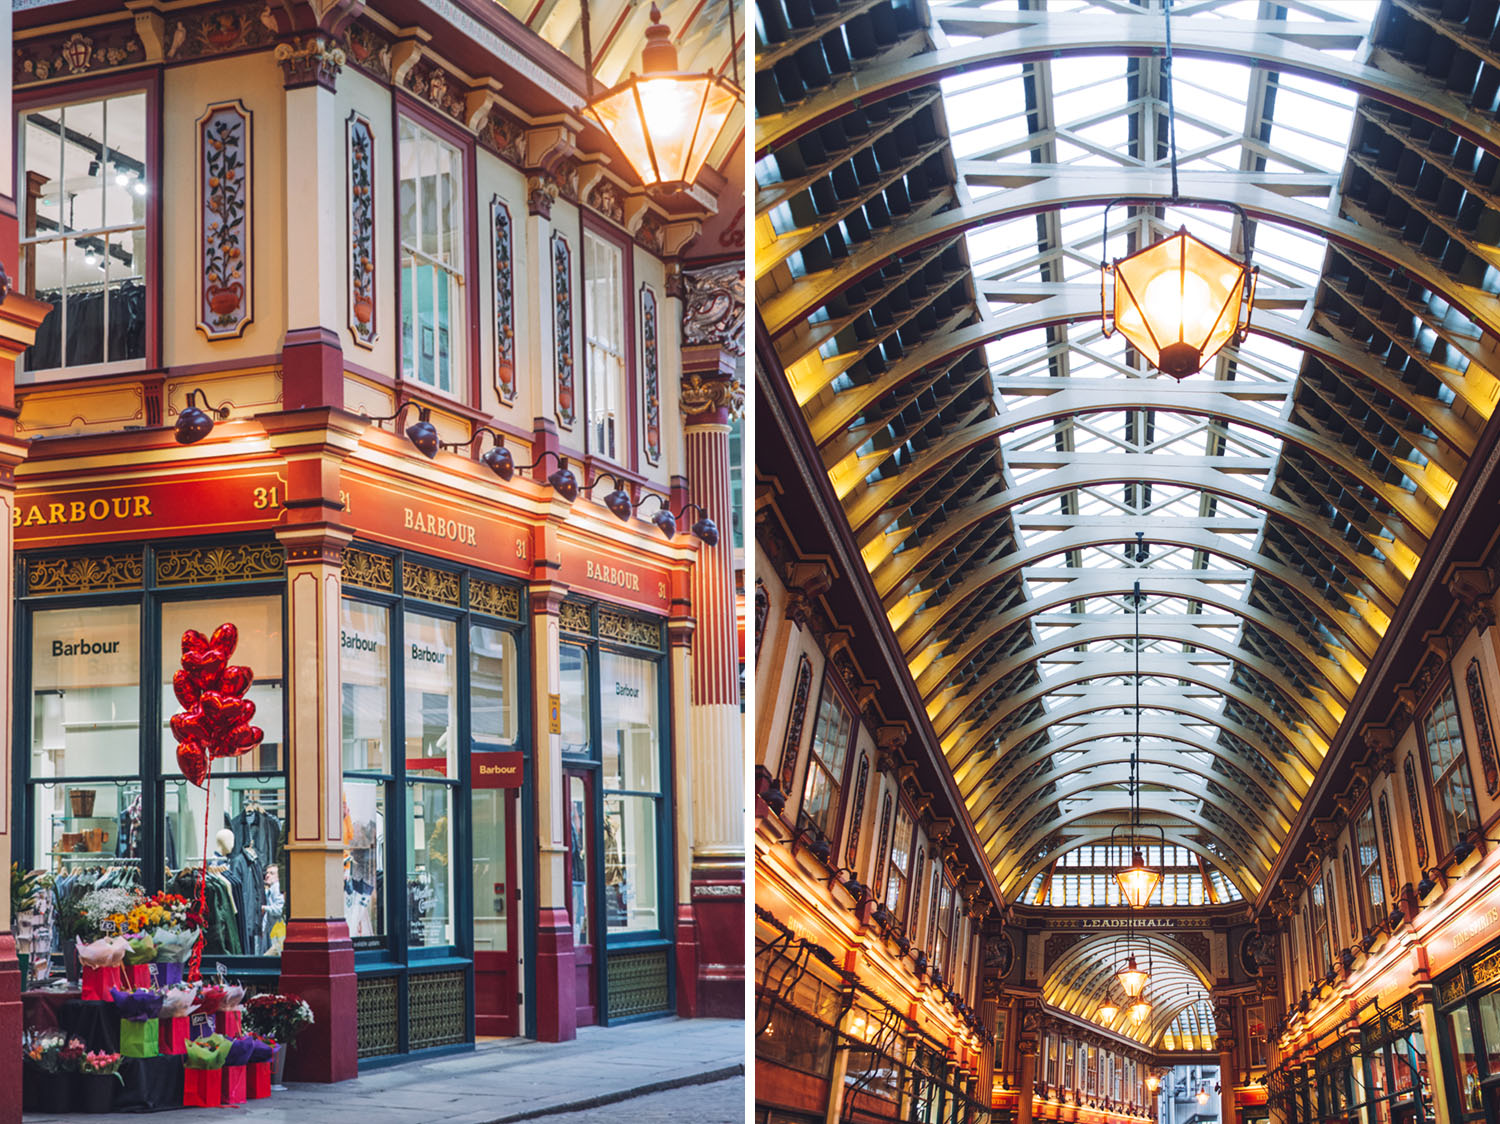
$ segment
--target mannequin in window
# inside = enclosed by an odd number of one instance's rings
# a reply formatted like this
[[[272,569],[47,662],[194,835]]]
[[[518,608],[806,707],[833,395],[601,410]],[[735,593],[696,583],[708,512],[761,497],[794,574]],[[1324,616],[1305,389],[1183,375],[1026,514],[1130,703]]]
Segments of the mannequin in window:
[[[628,926],[628,908],[629,886],[622,853],[621,841],[613,817],[606,815],[604,819],[604,867],[606,922],[608,926],[615,928]]]

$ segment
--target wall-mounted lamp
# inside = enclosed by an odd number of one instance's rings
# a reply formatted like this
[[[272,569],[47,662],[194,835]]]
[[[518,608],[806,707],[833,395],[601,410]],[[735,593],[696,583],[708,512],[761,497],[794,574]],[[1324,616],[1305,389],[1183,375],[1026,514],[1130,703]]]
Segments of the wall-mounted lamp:
[[[200,388],[194,388],[188,391],[185,407],[180,411],[174,427],[174,435],[177,442],[185,445],[194,443],[206,437],[212,430],[217,420],[225,420],[229,414],[229,406],[215,408],[210,405],[205,392]],[[195,399],[202,402],[202,409],[194,405]]]
[[[590,491],[602,479],[611,479],[615,488],[604,496],[602,502],[608,511],[623,522],[628,522],[634,510],[635,506],[625,488],[625,482],[622,477],[608,473],[600,473],[585,485],[585,491]]]
[[[546,483],[567,503],[574,503],[579,493],[579,481],[569,466],[568,458],[552,450],[545,450],[529,465],[521,466],[523,471],[529,472],[541,465],[550,457],[555,459],[558,467],[546,477]]]
[[[717,546],[719,539],[719,533],[716,525],[700,505],[690,503],[685,505],[679,514],[674,515],[668,506],[666,499],[656,493],[650,493],[641,501],[641,505],[654,498],[658,503],[658,511],[651,517],[651,521],[669,541],[675,537],[679,518],[687,518],[689,512],[697,512],[700,517],[690,525],[690,532],[707,546],[712,547]]]
[[[492,471],[500,480],[508,482],[513,479],[516,467],[513,456],[505,444],[505,436],[489,426],[478,426],[468,441],[441,444],[442,448],[456,450],[473,446],[484,434],[489,434],[493,442],[492,447],[479,457],[479,461]]]
[[[1425,900],[1438,885],[1437,881],[1433,878],[1433,874],[1437,872],[1434,870],[1425,871],[1422,878],[1418,883],[1416,888],[1419,898]]]
[[[418,420],[406,429],[406,437],[429,460],[434,459],[441,444],[440,437],[430,418],[430,408],[414,400],[408,400],[401,403],[392,415],[381,417],[366,417],[372,423],[380,423],[386,421],[394,421],[398,423],[408,408],[415,406],[418,410]]]

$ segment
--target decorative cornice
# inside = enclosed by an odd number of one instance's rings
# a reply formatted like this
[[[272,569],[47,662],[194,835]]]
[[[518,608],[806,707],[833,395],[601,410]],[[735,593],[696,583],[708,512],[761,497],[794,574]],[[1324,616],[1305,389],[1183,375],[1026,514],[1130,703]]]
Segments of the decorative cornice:
[[[335,90],[337,77],[347,60],[346,51],[327,37],[316,35],[303,40],[295,40],[278,43],[273,55],[282,68],[284,89],[291,90],[316,85],[331,92]]]

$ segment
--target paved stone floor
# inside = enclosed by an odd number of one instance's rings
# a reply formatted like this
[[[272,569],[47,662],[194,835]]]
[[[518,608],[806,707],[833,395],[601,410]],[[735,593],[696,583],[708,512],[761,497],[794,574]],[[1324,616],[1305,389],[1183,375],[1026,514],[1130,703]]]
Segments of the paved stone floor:
[[[253,1120],[260,1124],[491,1124],[541,1117],[548,1124],[624,1121],[640,1124],[671,1119],[716,1124],[737,1124],[744,1119],[745,1024],[739,1020],[664,1019],[610,1028],[584,1028],[573,1042],[552,1044],[513,1039],[482,1042],[471,1052],[371,1069],[355,1080],[335,1085],[292,1085],[268,1099],[229,1109],[180,1109],[156,1118],[164,1124],[225,1124],[226,1120]],[[26,1124],[66,1121],[126,1122],[147,1119],[137,1115],[57,1116],[27,1113]]]

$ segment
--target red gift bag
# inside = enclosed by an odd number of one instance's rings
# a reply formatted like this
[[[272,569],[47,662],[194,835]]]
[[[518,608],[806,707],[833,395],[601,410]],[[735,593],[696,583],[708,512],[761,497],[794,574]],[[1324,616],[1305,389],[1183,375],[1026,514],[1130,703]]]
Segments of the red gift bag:
[[[259,1099],[268,1098],[271,1093],[271,1061],[250,1064],[247,1068],[247,1099]]]
[[[184,1086],[183,1107],[218,1107],[222,1105],[223,1070],[184,1068]]]
[[[223,1066],[222,1105],[231,1105],[244,1103],[247,1098],[247,1077],[245,1065]]]
[[[123,966],[121,970],[126,981],[125,987],[120,990],[142,988],[148,988],[152,986],[151,969],[149,964]]]
[[[242,1037],[243,1033],[242,1025],[243,1011],[242,1007],[231,1010],[221,1010],[215,1013],[215,1026],[216,1032],[230,1038]]]
[[[93,1000],[112,1001],[110,987],[127,990],[120,966],[94,967],[83,966],[81,972],[82,1000]]]
[[[159,1054],[164,1055],[185,1055],[185,1044],[189,1037],[189,1019],[184,1017],[159,1020]]]

